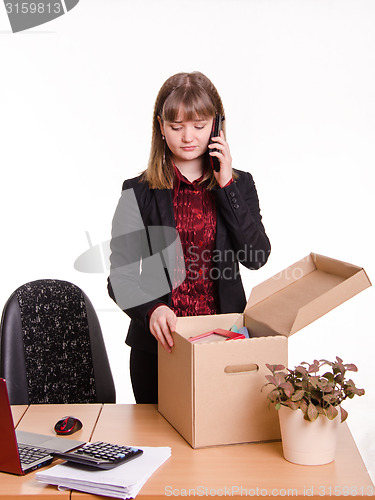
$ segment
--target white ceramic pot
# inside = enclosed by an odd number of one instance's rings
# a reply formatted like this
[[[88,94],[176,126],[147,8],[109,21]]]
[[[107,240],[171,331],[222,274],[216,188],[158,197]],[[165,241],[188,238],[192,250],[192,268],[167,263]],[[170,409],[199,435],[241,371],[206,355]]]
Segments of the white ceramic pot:
[[[326,416],[319,415],[316,421],[311,422],[304,419],[304,414],[300,409],[296,410],[292,410],[288,407],[282,405],[279,410],[279,417],[282,440],[283,452],[285,459],[296,464],[307,465],[322,465],[333,461],[335,457],[338,429],[341,422],[340,413],[333,420],[329,420]]]

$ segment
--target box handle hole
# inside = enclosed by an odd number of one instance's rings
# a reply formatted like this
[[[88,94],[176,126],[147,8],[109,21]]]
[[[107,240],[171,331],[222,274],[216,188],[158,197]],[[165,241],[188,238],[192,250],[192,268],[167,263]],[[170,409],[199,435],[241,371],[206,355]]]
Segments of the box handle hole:
[[[259,365],[255,364],[245,364],[241,365],[227,366],[223,369],[225,373],[233,374],[238,373],[257,373],[259,370]]]

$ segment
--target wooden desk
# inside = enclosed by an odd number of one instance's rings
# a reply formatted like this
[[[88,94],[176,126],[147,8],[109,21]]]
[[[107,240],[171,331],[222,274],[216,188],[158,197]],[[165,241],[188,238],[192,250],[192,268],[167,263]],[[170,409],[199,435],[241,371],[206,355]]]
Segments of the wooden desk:
[[[375,490],[346,423],[341,426],[336,460],[329,465],[308,467],[291,464],[283,459],[281,443],[245,444],[193,450],[159,413],[155,405],[92,405],[46,406],[42,405],[22,409],[14,409],[15,420],[20,418],[19,429],[47,433],[53,433],[53,425],[61,416],[72,414],[83,420],[84,428],[72,437],[84,440],[103,440],[138,446],[172,446],[172,457],[158,469],[141,490],[139,496],[151,499],[181,496],[195,496],[259,497],[264,496],[305,498],[310,496],[316,499],[321,497],[354,496],[366,497],[375,495]],[[35,480],[35,472],[22,478],[0,473],[0,500],[8,500],[26,496],[39,496],[44,499],[68,498],[67,492],[60,492],[54,487],[42,485]],[[73,500],[94,500],[92,495],[72,491],[71,496]]]

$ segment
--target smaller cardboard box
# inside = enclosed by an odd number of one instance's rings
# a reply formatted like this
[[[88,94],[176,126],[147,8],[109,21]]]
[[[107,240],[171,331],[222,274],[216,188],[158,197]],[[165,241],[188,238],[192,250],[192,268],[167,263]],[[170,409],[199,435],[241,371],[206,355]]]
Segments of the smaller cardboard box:
[[[371,285],[370,281],[363,268],[312,253],[285,270],[253,288],[245,310],[242,314],[227,314],[178,318],[172,353],[167,353],[160,345],[158,354],[159,396],[158,410],[193,448],[218,445],[281,439],[277,413],[268,407],[267,391],[261,389],[266,382],[265,375],[269,373],[265,363],[288,365],[288,337]],[[217,328],[230,329],[234,324],[239,327],[245,326],[250,330],[251,339],[222,341],[206,343],[190,343],[189,338]]]

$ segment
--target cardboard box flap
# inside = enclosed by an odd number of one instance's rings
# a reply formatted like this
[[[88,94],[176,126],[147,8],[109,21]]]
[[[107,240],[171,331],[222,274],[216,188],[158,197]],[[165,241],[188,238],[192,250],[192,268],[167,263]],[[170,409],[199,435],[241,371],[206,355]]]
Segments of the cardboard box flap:
[[[296,332],[371,285],[370,281],[362,268],[316,254],[312,254],[299,261],[255,288],[254,298],[250,297],[246,310],[245,315],[252,319],[251,323],[254,327],[258,324],[287,337]],[[254,335],[258,337],[259,333],[254,331]]]
[[[191,344],[181,337],[175,334],[174,339],[174,347],[172,353],[169,353],[158,343],[158,384],[159,390],[158,407],[160,412],[170,421],[176,422],[175,428],[179,432],[188,440],[193,440],[193,434],[192,422],[193,414],[193,364]],[[161,387],[168,387],[170,391],[161,391]]]
[[[352,276],[341,282],[339,286],[333,288],[301,308],[298,312],[292,328],[290,334],[292,334],[298,331],[333,309],[340,305],[371,285],[371,284],[364,270],[360,269]]]
[[[272,295],[282,290],[288,286],[316,269],[315,263],[311,254],[310,254],[267,280],[259,284],[252,288],[249,299],[246,306],[245,311],[257,304],[268,298]]]

